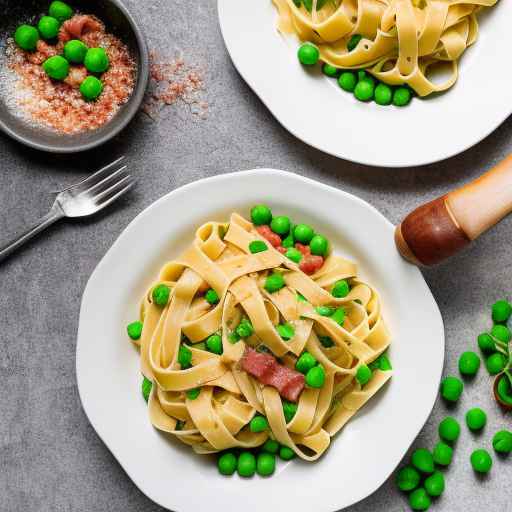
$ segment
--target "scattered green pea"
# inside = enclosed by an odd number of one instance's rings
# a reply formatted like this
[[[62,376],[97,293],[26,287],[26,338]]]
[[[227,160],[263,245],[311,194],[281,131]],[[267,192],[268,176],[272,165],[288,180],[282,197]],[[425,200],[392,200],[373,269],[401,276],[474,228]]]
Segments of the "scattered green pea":
[[[494,341],[491,336],[487,333],[483,333],[479,335],[477,340],[479,348],[483,351],[481,352],[488,353],[493,352],[496,350],[496,346]]]
[[[412,510],[419,511],[424,511],[428,509],[431,505],[431,501],[429,496],[424,488],[418,488],[412,492],[409,496],[409,503]]]
[[[366,102],[371,101],[374,97],[374,92],[375,88],[373,84],[366,80],[360,80],[355,87],[354,92],[355,97],[360,101]]]
[[[414,451],[412,455],[411,460],[413,466],[421,472],[426,474],[430,474],[434,472],[434,462],[432,453],[426,449],[421,448]]]
[[[21,25],[16,29],[14,37],[16,44],[22,49],[28,51],[33,51],[36,49],[37,43],[39,39],[39,32],[35,27],[25,24]]]
[[[374,86],[375,86],[375,79],[364,70],[359,70],[358,73],[358,81],[367,81]]]
[[[496,352],[488,357],[486,361],[486,365],[488,372],[492,375],[496,375],[500,373],[504,369],[506,365],[506,359],[504,355],[498,352]]]
[[[417,470],[410,466],[404,467],[398,472],[396,482],[399,489],[406,492],[413,490],[419,485],[420,479],[420,475]]]
[[[301,45],[298,50],[298,58],[301,64],[307,66],[311,66],[317,64],[319,60],[320,54],[318,47],[312,43],[306,42]]]
[[[375,89],[375,102],[382,106],[386,106],[391,104],[393,99],[393,92],[390,86],[383,83],[379,83]]]
[[[329,243],[327,239],[321,235],[314,235],[310,242],[309,246],[312,254],[324,257],[327,255],[329,247]]]
[[[87,76],[83,81],[80,86],[80,91],[83,97],[87,101],[93,101],[97,99],[101,94],[103,90],[103,84],[101,80],[94,76]]]
[[[255,474],[256,470],[256,460],[254,456],[251,452],[245,451],[239,455],[237,464],[237,468],[238,474],[242,477],[251,477]]]
[[[236,327],[236,332],[239,337],[244,338],[250,337],[254,332],[254,329],[252,325],[249,320],[245,319],[243,319],[239,324],[237,328]]]
[[[319,306],[315,308],[316,313],[320,315],[320,316],[324,316],[329,317],[333,315],[336,309],[330,306]]]
[[[148,379],[144,376],[143,379],[141,387],[143,397],[146,402],[148,402],[152,388],[152,381]]]
[[[193,400],[197,399],[200,394],[201,390],[200,388],[194,388],[186,391],[186,396],[189,400]]]
[[[350,290],[350,286],[347,281],[348,280],[343,279],[336,282],[333,287],[331,293],[335,298],[343,298],[347,296],[349,294]]]
[[[412,94],[409,88],[405,87],[398,87],[395,91],[393,95],[393,105],[400,107],[407,106],[410,102],[412,98]]]
[[[452,417],[448,416],[441,421],[438,429],[440,437],[444,440],[449,442],[453,442],[457,440],[460,434],[460,426],[456,419]]]
[[[143,327],[143,323],[140,321],[136,321],[131,323],[127,326],[127,331],[128,335],[132,340],[136,340],[140,339],[142,332]]]
[[[282,244],[281,245],[285,248],[293,248],[295,245],[295,240],[293,236],[293,230],[291,227],[288,235],[282,240]]]
[[[327,76],[333,78],[337,77],[339,72],[338,68],[327,63],[323,63],[325,64],[322,67],[322,72]]]
[[[285,419],[286,423],[290,423],[295,415],[297,411],[298,407],[299,406],[295,403],[287,401],[283,401],[282,408],[283,406],[283,412]]]
[[[495,323],[503,323],[507,322],[512,314],[512,305],[506,300],[499,300],[493,304],[492,309],[492,318]]]
[[[303,256],[301,252],[295,248],[293,247],[289,247],[291,248],[288,248],[285,254],[285,257],[298,264],[302,260]]]
[[[269,476],[274,473],[276,464],[275,455],[270,453],[263,452],[263,453],[258,454],[257,461],[256,472],[261,476]]]
[[[190,349],[186,346],[182,344],[181,344],[179,348],[178,355],[178,362],[180,365],[182,369],[186,369],[190,367],[191,366],[192,358],[192,353]]]
[[[221,474],[227,476],[233,475],[236,470],[237,466],[237,458],[232,452],[226,452],[218,457],[217,462],[218,469]]]
[[[295,331],[294,326],[288,323],[284,323],[286,324],[281,324],[277,325],[276,329],[280,336],[283,340],[287,341],[291,340],[294,336],[295,335]]]
[[[441,387],[441,394],[443,398],[447,401],[452,402],[457,402],[459,399],[463,391],[463,382],[459,379],[453,376],[449,376],[442,380]]]
[[[256,433],[262,432],[268,430],[269,426],[268,420],[263,416],[259,415],[255,415],[251,420],[249,426],[251,432]]]
[[[345,318],[345,310],[341,307],[337,308],[331,317],[331,319],[335,321],[338,325],[343,326]]]
[[[507,454],[512,452],[512,432],[505,430],[501,430],[496,433],[493,437],[492,443],[495,451],[503,454]]]
[[[162,307],[167,305],[169,298],[171,289],[165,284],[160,284],[155,287],[152,292],[152,296],[153,302],[157,305]]]
[[[338,85],[344,90],[348,92],[354,92],[358,81],[355,73],[348,71],[343,71],[338,79]]]
[[[490,455],[487,450],[483,449],[477,449],[471,454],[470,461],[474,471],[480,473],[484,474],[489,472],[492,466],[492,459]]]
[[[75,39],[67,42],[64,47],[64,57],[70,62],[74,63],[79,64],[83,63],[85,56],[87,52],[88,48],[82,41]]]
[[[319,340],[323,347],[326,348],[330,348],[334,346],[335,344],[331,337],[327,336],[319,336]]]
[[[459,370],[462,375],[467,376],[472,376],[476,375],[480,367],[480,358],[476,353],[471,351],[467,351],[462,354],[459,359]]]
[[[512,387],[510,381],[506,375],[502,375],[500,379],[499,377],[497,388],[497,393],[501,400],[504,403],[512,406]]]
[[[290,230],[291,224],[289,217],[285,216],[277,216],[272,219],[270,226],[272,231],[282,236],[288,234]]]
[[[295,240],[305,245],[309,244],[313,237],[315,233],[312,227],[306,224],[299,224],[294,227],[293,233]]]
[[[266,277],[264,287],[269,293],[273,293],[278,291],[285,286],[285,282],[282,274],[278,273],[274,273]]]
[[[425,479],[424,484],[425,489],[428,494],[433,497],[438,497],[444,492],[445,488],[445,482],[443,474],[439,471],[435,471],[434,473]]]
[[[294,451],[290,448],[286,446],[281,446],[279,452],[279,456],[281,459],[286,461],[294,459],[296,455]]]
[[[103,48],[89,48],[85,56],[84,60],[84,64],[87,70],[93,73],[101,73],[105,72],[108,68],[110,64],[108,56],[106,52]]]
[[[486,413],[482,409],[478,408],[473,408],[467,411],[465,418],[468,428],[473,431],[478,431],[484,428],[487,420]]]
[[[218,294],[214,289],[210,288],[206,293],[205,295],[205,299],[209,304],[213,305],[217,304],[220,300],[220,298]]]
[[[249,251],[253,254],[263,252],[268,250],[266,243],[260,240],[254,240],[256,241],[252,241],[249,245]]]
[[[317,365],[317,361],[314,356],[309,353],[310,352],[304,351],[298,359],[295,366],[296,370],[305,375],[311,369]]]
[[[438,442],[435,446],[433,452],[433,459],[436,464],[443,466],[447,466],[451,463],[453,456],[453,451],[452,447],[443,442]]]
[[[68,75],[69,71],[69,63],[64,57],[57,55],[54,56],[50,57],[42,64],[43,69],[50,78],[61,81],[65,79]]]
[[[372,376],[372,372],[369,367],[365,364],[362,364],[357,370],[356,375],[356,379],[362,387],[363,386],[365,385],[371,380]]]
[[[353,51],[358,45],[359,43],[362,39],[362,35],[357,34],[353,34],[347,43],[347,48],[349,52]]]
[[[55,18],[51,16],[42,16],[38,23],[38,29],[43,39],[50,40],[56,38],[59,32],[60,26],[60,22]]]
[[[274,440],[270,439],[269,439],[263,444],[262,449],[263,451],[269,453],[273,454],[277,454],[279,450],[280,446],[278,442]]]
[[[73,16],[73,9],[67,4],[61,1],[56,0],[52,2],[49,7],[49,15],[57,19],[61,23],[69,19]]]
[[[320,388],[324,386],[325,380],[325,371],[322,365],[317,365],[309,370],[306,375],[306,383],[309,387],[316,388]]]
[[[261,204],[254,206],[251,210],[251,219],[253,223],[257,226],[266,225],[270,225],[272,218],[272,213],[270,208],[265,205]]]
[[[496,339],[504,343],[508,343],[512,338],[512,333],[509,328],[503,325],[497,324],[493,326],[493,327],[490,334]]]
[[[213,334],[207,338],[206,342],[206,346],[207,350],[213,353],[220,355],[223,353],[223,349],[222,340],[221,336],[218,334]]]

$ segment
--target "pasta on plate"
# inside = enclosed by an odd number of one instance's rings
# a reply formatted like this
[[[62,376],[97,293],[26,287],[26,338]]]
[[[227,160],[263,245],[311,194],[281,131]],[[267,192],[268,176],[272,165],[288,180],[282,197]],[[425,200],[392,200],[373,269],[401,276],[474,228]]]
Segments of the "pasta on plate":
[[[178,258],[165,264],[156,281],[143,298],[140,315],[143,325],[141,338],[134,341],[140,348],[141,371],[153,383],[148,403],[150,420],[154,427],[175,437],[201,455],[233,448],[248,449],[260,447],[270,438],[290,448],[302,459],[313,461],[322,455],[329,446],[331,439],[347,422],[392,376],[391,366],[384,353],[390,343],[390,335],[382,317],[379,295],[371,286],[358,278],[356,265],[347,259],[328,253],[320,269],[309,275],[268,241],[253,224],[234,212],[228,223],[209,222],[198,228],[192,243]],[[323,380],[305,378],[297,361],[306,351]],[[164,305],[155,303],[153,290],[163,284],[171,291]],[[254,416],[265,416],[269,428],[255,432],[249,427]],[[350,284],[342,297],[335,297],[331,290],[341,279]],[[216,335],[220,345],[212,352],[204,340]],[[186,365],[180,354],[183,350],[192,357]],[[360,379],[361,368],[366,371],[366,378]]]
[[[478,37],[478,24],[477,15],[482,8],[495,6],[497,0],[272,0],[278,11],[278,28],[284,34],[296,34],[301,41],[309,41],[319,45],[320,59],[326,63],[341,69],[366,69],[379,80],[389,85],[408,84],[419,96],[425,96],[451,88],[458,79],[458,62],[468,47],[475,43]],[[450,67],[449,76],[441,83],[433,82],[431,73],[444,64]],[[352,52],[346,47],[353,35],[363,36]]]

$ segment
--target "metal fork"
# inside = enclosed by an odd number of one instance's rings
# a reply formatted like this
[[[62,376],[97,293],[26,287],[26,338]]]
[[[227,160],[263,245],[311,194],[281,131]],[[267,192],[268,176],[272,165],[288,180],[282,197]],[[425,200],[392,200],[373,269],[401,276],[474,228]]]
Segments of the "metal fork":
[[[0,263],[14,251],[26,242],[63,217],[73,218],[89,216],[98,212],[109,205],[125,193],[134,185],[135,181],[126,171],[127,166],[123,165],[124,155],[84,180],[62,191],[58,194],[50,211],[33,226],[25,232],[0,249]]]

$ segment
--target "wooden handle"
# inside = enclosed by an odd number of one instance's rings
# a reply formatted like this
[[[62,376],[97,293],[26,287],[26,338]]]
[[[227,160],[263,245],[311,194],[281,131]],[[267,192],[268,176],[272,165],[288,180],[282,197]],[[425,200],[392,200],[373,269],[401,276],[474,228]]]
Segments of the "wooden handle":
[[[396,229],[395,242],[402,256],[417,265],[429,266],[439,263],[459,251],[484,232],[497,223],[512,211],[512,155],[491,170],[472,182],[433,201],[421,206],[408,215]]]

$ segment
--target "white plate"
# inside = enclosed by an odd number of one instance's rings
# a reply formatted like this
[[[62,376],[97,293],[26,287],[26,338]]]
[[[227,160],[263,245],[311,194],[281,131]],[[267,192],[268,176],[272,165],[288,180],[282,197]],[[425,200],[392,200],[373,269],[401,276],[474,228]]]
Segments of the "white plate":
[[[266,510],[333,511],[359,501],[377,489],[395,468],[429,416],[437,394],[444,358],[444,330],[439,310],[419,270],[402,260],[394,246],[392,225],[374,208],[352,195],[292,174],[274,170],[256,170],[219,176],[196,182],[171,192],[144,211],[129,225],[99,264],[90,279],[83,296],[77,342],[77,379],[82,404],[92,425],[136,485],[149,497],[160,505],[179,512],[222,512],[242,507],[245,512]],[[363,276],[376,286],[382,296],[385,317],[394,336],[390,353],[395,372],[393,379],[347,426],[333,441],[327,453],[316,464],[299,461],[278,464],[278,472],[271,478],[257,477],[245,480],[235,476],[228,478],[219,475],[213,458],[199,456],[173,439],[167,438],[151,426],[140,390],[141,381],[138,353],[126,337],[125,326],[137,316],[139,300],[163,264],[190,243],[196,228],[207,220],[226,220],[233,210],[248,216],[250,206],[263,201],[276,211],[310,223],[330,238],[336,251],[358,261]]]
[[[408,108],[381,107],[374,103],[363,104],[337,86],[336,81],[320,74],[308,72],[299,64],[296,56],[298,41],[292,37],[283,37],[276,30],[276,11],[270,0],[235,1],[231,0],[217,0],[221,30],[229,53],[235,66],[241,75],[281,124],[295,136],[311,146],[338,157],[368,165],[395,167],[422,165],[448,158],[473,146],[497,128],[512,112],[512,66],[506,64],[511,60],[512,34],[509,23],[512,18],[512,1],[502,0],[492,9],[481,16],[480,40],[464,56],[461,63],[460,78],[456,86],[448,92],[423,101],[416,98]]]

